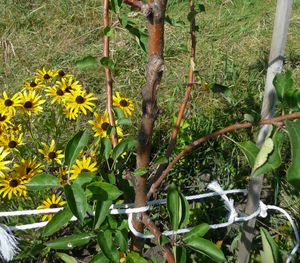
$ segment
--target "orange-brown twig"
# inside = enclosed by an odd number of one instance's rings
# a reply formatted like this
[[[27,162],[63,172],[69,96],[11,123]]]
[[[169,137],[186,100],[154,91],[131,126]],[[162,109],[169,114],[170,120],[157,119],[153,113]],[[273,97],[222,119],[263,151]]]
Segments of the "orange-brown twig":
[[[196,27],[195,17],[194,17],[191,22],[190,34],[191,38],[191,47],[190,62],[188,79],[188,83],[186,87],[185,94],[184,98],[180,106],[180,110],[179,110],[175,126],[172,133],[171,139],[166,151],[165,155],[168,159],[170,157],[173,151],[176,144],[176,141],[177,137],[186,107],[190,96],[191,90],[193,86],[194,80],[194,67],[195,63],[196,43],[196,34],[195,25]],[[155,174],[153,178],[150,183],[150,184],[158,178],[162,173],[167,166],[167,164],[163,164],[159,165]],[[189,0],[190,10],[192,13],[194,10],[194,5],[193,0]]]
[[[161,236],[161,232],[159,230],[151,220],[148,214],[144,213],[142,215],[142,221],[143,223],[150,231],[156,238],[159,242]],[[165,245],[163,246],[163,250],[164,254],[163,255],[165,259],[166,259],[168,263],[175,263],[175,260],[171,247],[167,245]]]
[[[277,117],[269,119],[265,119],[261,120],[257,123],[245,123],[239,124],[241,123],[234,124],[224,128],[202,137],[198,139],[191,143],[174,158],[169,164],[158,179],[153,183],[147,195],[148,199],[152,196],[152,195],[158,188],[164,179],[169,173],[173,168],[176,163],[185,155],[193,149],[203,143],[211,139],[232,131],[240,129],[250,128],[254,126],[270,124],[279,123],[285,120],[290,119],[296,119],[300,118],[300,112],[295,112],[295,113],[284,115]]]
[[[142,1],[136,0],[123,0],[123,2],[131,6],[140,10],[142,9],[143,5],[144,5]]]
[[[112,91],[113,83],[111,71],[109,67],[105,66],[106,87],[106,94],[107,102],[106,106],[109,119],[109,122],[111,126],[115,127],[114,112],[113,114],[112,103]],[[103,0],[103,17],[104,27],[109,27],[110,23],[109,12],[109,0]],[[103,48],[103,57],[109,57],[110,55],[109,49],[110,39],[109,37],[105,35],[104,37]],[[118,143],[118,141],[116,133],[114,133],[110,136],[112,136],[112,142],[114,148]]]

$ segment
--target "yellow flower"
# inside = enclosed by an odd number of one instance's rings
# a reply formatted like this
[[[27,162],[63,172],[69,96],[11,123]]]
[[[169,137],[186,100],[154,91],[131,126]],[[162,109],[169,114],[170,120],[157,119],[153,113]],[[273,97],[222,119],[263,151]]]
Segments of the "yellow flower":
[[[43,87],[45,87],[45,86],[40,80],[36,79],[31,81],[26,81],[24,82],[24,86],[23,91],[24,89],[29,90],[35,90],[39,89]]]
[[[71,120],[76,120],[78,117],[79,111],[71,108],[64,107],[63,111],[66,117]]]
[[[20,94],[21,104],[21,111],[30,115],[33,113],[37,113],[42,111],[43,108],[41,106],[44,102],[45,104],[45,100],[41,100],[39,95],[37,95],[35,91],[29,91],[28,94],[25,90],[24,92]]]
[[[13,176],[7,176],[6,178],[2,179],[0,179],[0,193],[4,199],[7,196],[9,200],[12,198],[12,195],[19,196],[19,197],[22,196],[26,197],[27,195],[27,187],[24,185],[29,181],[24,181],[20,179],[15,175]]]
[[[66,94],[66,106],[68,109],[72,109],[74,111],[82,111],[85,116],[87,113],[86,109],[92,112],[92,107],[96,105],[90,101],[97,100],[97,98],[93,97],[93,95],[92,93],[88,94],[84,94],[87,92],[84,90],[81,91],[73,92],[72,90],[70,94]]]
[[[108,128],[110,127],[108,114],[106,110],[103,116],[101,114],[95,113],[94,114],[95,117],[94,120],[90,120],[89,123],[93,126],[92,128],[95,132],[94,137],[96,137],[98,136],[102,138],[107,138],[108,136],[107,131],[108,133]],[[121,128],[120,127],[116,127],[116,129],[118,137],[122,137],[123,136],[123,132]]]
[[[9,153],[9,152],[4,149],[4,147],[0,147],[0,177],[5,177],[5,176],[3,172],[3,171],[7,171],[11,169],[10,168],[6,166],[8,164],[12,162],[10,161],[6,161],[4,160]]]
[[[7,112],[8,115],[13,116],[16,114],[16,110],[15,107],[21,106],[20,101],[19,95],[18,93],[14,95],[11,97],[8,96],[6,92],[3,92],[3,98],[0,98],[0,110],[6,112]]]
[[[55,102],[59,103],[59,104],[63,102],[65,98],[64,95],[65,94],[63,90],[59,88],[54,86],[55,87],[50,87],[46,88],[46,92],[47,92],[46,96],[50,96],[53,97],[51,101],[51,104],[54,104]]]
[[[7,133],[3,134],[0,138],[0,145],[4,147],[5,149],[12,150],[16,150],[18,146],[23,144],[22,140],[22,136],[23,134],[18,135],[14,133],[10,132],[12,133]]]
[[[11,117],[7,112],[1,111],[0,112],[0,128],[4,129],[6,127],[12,123],[10,121]]]
[[[66,203],[66,202],[61,200],[62,197],[60,196],[56,197],[55,193],[54,195],[53,193],[51,197],[47,197],[43,202],[42,205],[38,206],[37,209],[41,209],[56,208],[63,207]],[[42,221],[51,220],[53,216],[53,214],[46,214],[42,216]]]
[[[6,127],[6,132],[8,133],[12,133],[16,135],[20,133],[22,130],[22,125],[20,124],[11,124]]]
[[[76,162],[72,167],[70,180],[73,180],[77,178],[80,173],[84,173],[86,172],[93,173],[97,171],[96,164],[97,166],[97,163],[92,161],[91,157],[85,157],[85,156],[81,159],[83,160],[76,160]]]
[[[20,163],[14,165],[16,173],[17,173],[19,177],[25,179],[29,179],[34,176],[42,172],[42,164],[36,161],[36,158],[32,159],[22,159]]]
[[[60,150],[56,150],[56,145],[54,140],[52,140],[51,143],[50,148],[47,144],[43,143],[42,144],[44,147],[44,149],[38,149],[39,152],[44,155],[44,159],[45,158],[47,162],[52,162],[56,161],[58,164],[62,164],[61,160],[60,159],[64,158],[64,155],[61,153],[64,151]]]
[[[67,184],[68,178],[68,167],[66,166],[62,167],[60,167],[55,173],[55,174],[59,179],[61,184],[63,185]]]
[[[119,92],[116,92],[116,96],[113,96],[113,106],[120,108],[124,113],[126,117],[131,116],[133,111],[134,111],[134,105],[132,101],[132,100],[121,95],[120,94]]]
[[[58,77],[66,79],[73,78],[73,75],[68,72],[65,71],[61,69],[55,71],[57,72],[55,73]]]
[[[71,78],[68,79],[64,78],[60,81],[57,81],[54,86],[58,89],[62,90],[65,93],[71,93],[71,91],[76,92],[80,92],[78,91],[82,90],[82,86],[80,85],[78,81],[73,80],[72,76]]]
[[[40,81],[44,81],[48,82],[52,81],[53,77],[57,76],[56,75],[56,71],[52,70],[46,70],[44,67],[42,70],[38,70],[36,74],[36,79]]]

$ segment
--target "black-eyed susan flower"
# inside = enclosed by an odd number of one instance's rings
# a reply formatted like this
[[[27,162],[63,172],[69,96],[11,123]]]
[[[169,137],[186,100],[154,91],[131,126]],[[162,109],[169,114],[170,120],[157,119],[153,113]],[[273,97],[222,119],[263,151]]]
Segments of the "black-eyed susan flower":
[[[12,123],[6,127],[6,133],[12,133],[16,135],[21,133],[22,131],[22,125],[20,124]]]
[[[23,91],[24,89],[29,90],[37,90],[41,88],[43,88],[46,86],[42,83],[43,82],[37,79],[35,79],[31,81],[26,81],[24,82],[24,86]]]
[[[59,179],[60,183],[63,185],[67,184],[68,180],[68,167],[66,166],[62,166],[64,167],[60,167],[55,173],[55,174]]]
[[[50,87],[46,88],[46,96],[48,96],[52,97],[51,104],[54,104],[56,102],[60,104],[62,103],[65,98],[64,96],[65,92],[61,89],[59,87],[53,86],[54,87]]]
[[[75,165],[74,163],[71,169],[71,175],[70,180],[73,180],[77,178],[80,173],[93,173],[97,171],[96,164],[97,166],[97,162],[93,162],[91,158],[92,157],[85,157],[85,156],[80,160],[76,160]]]
[[[56,75],[56,71],[52,70],[46,70],[44,67],[42,70],[38,70],[36,73],[36,79],[39,81],[43,81],[48,82],[52,81],[53,77],[57,76]]]
[[[132,100],[121,95],[120,94],[119,92],[116,92],[116,96],[113,96],[113,106],[120,108],[124,113],[124,114],[126,117],[131,116],[133,111],[134,111],[134,105],[132,101]]]
[[[0,111],[0,128],[4,129],[5,128],[10,125],[11,125],[10,118],[11,120],[11,116],[8,112],[4,111]]]
[[[62,164],[61,160],[59,160],[64,158],[64,155],[61,153],[63,152],[62,150],[58,150],[56,149],[56,145],[54,140],[52,140],[50,145],[49,147],[46,143],[42,143],[44,149],[39,149],[38,151],[43,155],[47,162],[57,162],[58,164]]]
[[[56,70],[56,75],[61,78],[67,79],[75,77],[73,75],[67,71],[60,69],[58,70]]]
[[[21,111],[30,115],[33,113],[37,113],[42,111],[43,109],[41,105],[46,102],[45,101],[45,100],[40,99],[40,96],[35,93],[37,92],[33,91],[29,91],[28,94],[25,90],[23,93],[20,93],[20,98],[21,108],[20,106]]]
[[[76,92],[82,90],[82,87],[77,80],[76,82],[72,77],[70,78],[64,78],[60,81],[57,81],[54,86],[56,87],[54,88],[60,89],[65,93],[71,93],[71,91]]]
[[[5,177],[4,171],[9,171],[10,169],[7,165],[10,163],[12,162],[8,160],[5,160],[6,156],[10,153],[8,151],[3,148],[5,147],[0,147],[0,177]]]
[[[92,126],[92,128],[95,132],[94,137],[96,137],[98,136],[102,138],[107,138],[108,136],[107,131],[108,133],[108,128],[110,127],[108,113],[107,115],[107,111],[105,111],[104,115],[98,114],[99,113],[94,113],[94,120],[90,120],[89,122]],[[118,137],[123,137],[123,132],[121,128],[122,127],[116,127],[116,129]]]
[[[92,93],[86,94],[86,91],[84,90],[83,90],[75,92],[71,91],[71,93],[67,94],[66,95],[66,106],[68,109],[72,109],[74,111],[81,111],[84,115],[88,114],[86,110],[93,111],[92,108],[92,107],[96,105],[90,101],[98,100],[97,99],[95,96],[94,98]]]
[[[23,180],[29,179],[34,176],[42,172],[42,164],[36,161],[36,158],[32,159],[22,159],[20,163],[14,165],[16,173],[17,173],[19,177],[25,179]]]
[[[16,113],[16,107],[21,106],[20,102],[19,93],[14,94],[12,97],[9,97],[6,92],[3,92],[3,98],[0,98],[0,110],[4,112],[7,112],[10,116],[14,116]]]
[[[79,111],[75,109],[71,108],[64,107],[63,112],[67,118],[71,120],[75,120],[77,119],[79,115]]]
[[[57,196],[54,194],[53,193],[51,197],[47,197],[42,203],[42,205],[38,206],[37,209],[43,209],[54,208],[58,208],[63,207],[66,203],[67,202],[62,200],[62,196]],[[46,214],[42,216],[42,221],[51,220],[53,216],[53,214]]]
[[[0,196],[1,194],[4,199],[7,196],[9,200],[11,199],[13,195],[20,197],[22,196],[26,198],[27,194],[27,188],[25,184],[29,181],[22,180],[16,175],[9,175],[4,178],[5,179],[0,179]]]
[[[18,146],[23,144],[22,139],[22,135],[24,134],[17,134],[10,132],[12,133],[7,133],[3,134],[0,138],[0,146],[3,146],[5,149],[10,150],[17,150],[17,148]]]

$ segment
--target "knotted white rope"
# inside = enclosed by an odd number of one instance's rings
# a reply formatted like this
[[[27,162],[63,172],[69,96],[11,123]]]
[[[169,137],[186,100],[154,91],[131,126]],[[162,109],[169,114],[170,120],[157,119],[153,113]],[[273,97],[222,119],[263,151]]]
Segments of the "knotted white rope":
[[[268,215],[267,210],[276,210],[282,213],[288,220],[291,224],[295,235],[296,243],[289,256],[286,262],[289,263],[299,248],[300,244],[300,240],[298,231],[296,225],[290,215],[283,209],[279,207],[271,205],[265,205],[261,200],[259,206],[255,212],[250,215],[239,217],[234,206],[234,200],[227,197],[228,194],[239,194],[237,193],[247,194],[247,189],[236,189],[224,191],[216,181],[214,181],[208,185],[208,189],[212,190],[213,192],[189,196],[185,197],[189,201],[193,201],[215,196],[220,196],[224,201],[224,207],[229,211],[228,221],[224,223],[210,225],[210,229],[216,229],[226,227],[234,223],[248,221],[257,216],[264,217]],[[12,226],[0,226],[0,256],[6,261],[10,261],[18,251],[17,242],[15,238],[10,231],[35,229],[36,228],[41,228],[47,225],[48,221],[44,222],[40,222],[31,224]],[[136,231],[132,223],[132,218],[134,213],[140,213],[148,211],[151,206],[166,204],[167,200],[165,199],[157,199],[159,200],[148,201],[147,206],[135,208],[133,203],[127,204],[115,204],[110,206],[110,214],[116,215],[119,214],[128,214],[128,225],[130,230],[135,236],[146,239],[151,239],[155,236],[151,234],[146,234]],[[22,216],[31,215],[56,213],[65,208],[50,208],[48,209],[43,209],[29,210],[5,212],[0,212],[0,217]],[[169,236],[177,234],[183,234],[192,230],[194,228],[190,227],[176,230],[177,231],[166,231],[162,232],[162,235]],[[76,221],[77,219],[74,215],[70,221]]]

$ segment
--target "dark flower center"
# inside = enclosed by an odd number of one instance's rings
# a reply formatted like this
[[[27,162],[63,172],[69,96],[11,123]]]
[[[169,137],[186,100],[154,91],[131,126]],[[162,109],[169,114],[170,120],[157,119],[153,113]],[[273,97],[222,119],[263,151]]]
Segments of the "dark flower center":
[[[63,175],[62,178],[61,176],[62,180],[67,180],[68,178],[67,174]]]
[[[79,104],[83,104],[85,102],[85,98],[83,98],[83,97],[79,95],[79,96],[76,97],[76,102]]]
[[[56,94],[56,95],[61,96],[65,95],[64,94],[64,93],[61,89],[57,89]]]
[[[127,107],[129,105],[128,101],[123,99],[123,100],[120,101],[120,105],[123,107]]]
[[[82,173],[90,172],[90,170],[85,168],[81,170],[81,174]]]
[[[33,88],[37,86],[37,82],[36,84],[33,80],[30,84],[30,88],[31,87]]]
[[[18,186],[19,185],[19,181],[17,179],[13,179],[9,182],[9,186],[14,188]]]
[[[58,204],[52,204],[51,203],[50,208],[58,208]]]
[[[58,73],[59,76],[61,77],[65,76],[65,72],[62,70],[61,69]]]
[[[26,173],[27,175],[31,172],[32,168],[31,167],[27,167],[26,169]]]
[[[49,74],[45,74],[44,77],[45,80],[47,80],[51,78]]]
[[[33,105],[31,101],[26,101],[24,104],[24,108],[25,108],[29,109],[33,107]]]
[[[4,121],[8,118],[6,117],[8,116],[0,114],[0,121]]]
[[[56,152],[52,151],[53,152],[49,152],[48,157],[51,159],[55,159],[57,155],[56,156]]]
[[[106,130],[105,131],[108,129],[109,125],[109,123],[105,122],[104,123],[103,122],[101,126],[102,130]]]
[[[73,90],[71,86],[67,86],[65,89],[65,92],[70,93],[71,91],[72,90]]]
[[[15,148],[17,146],[17,142],[12,140],[12,142],[11,140],[8,144],[9,148]]]
[[[9,99],[6,99],[4,103],[6,107],[7,106],[8,107],[13,105],[13,101]]]

